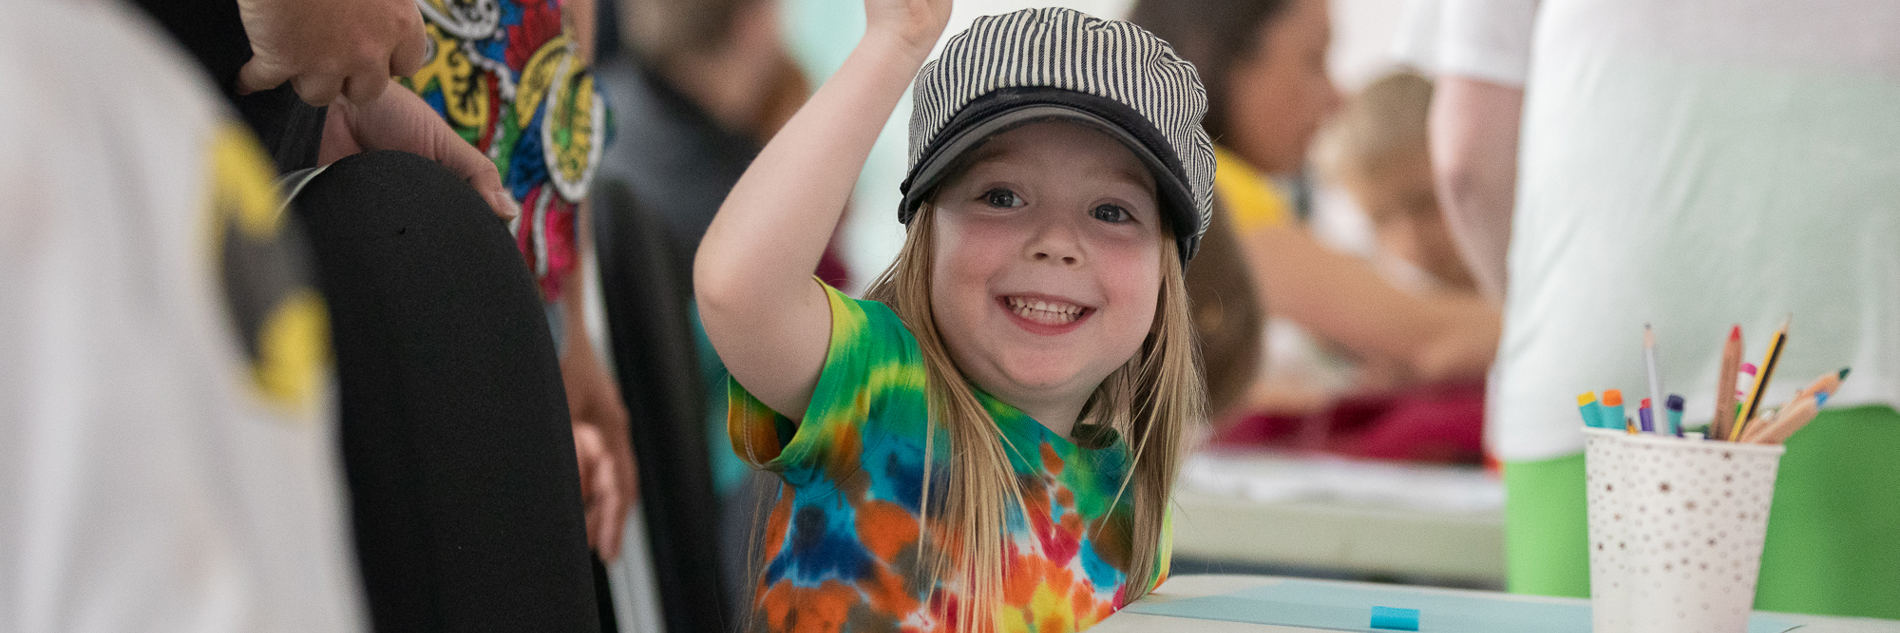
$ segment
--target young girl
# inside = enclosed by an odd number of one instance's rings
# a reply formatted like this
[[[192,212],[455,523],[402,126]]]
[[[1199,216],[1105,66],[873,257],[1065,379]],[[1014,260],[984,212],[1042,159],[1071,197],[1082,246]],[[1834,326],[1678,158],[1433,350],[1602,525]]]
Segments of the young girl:
[[[1207,222],[1213,166],[1211,145],[1199,126],[1206,98],[1192,67],[1145,30],[1056,8],[981,18],[918,74],[950,11],[948,0],[867,0],[868,33],[843,67],[768,145],[729,195],[698,250],[695,287],[707,333],[732,373],[730,431],[736,452],[785,481],[764,533],[755,623],[764,630],[1067,631],[1087,628],[1153,588],[1166,574],[1169,547],[1166,508],[1184,426],[1202,418],[1204,404],[1182,274]],[[898,261],[859,302],[810,278],[883,120],[916,75],[911,168],[899,216],[910,228]]]

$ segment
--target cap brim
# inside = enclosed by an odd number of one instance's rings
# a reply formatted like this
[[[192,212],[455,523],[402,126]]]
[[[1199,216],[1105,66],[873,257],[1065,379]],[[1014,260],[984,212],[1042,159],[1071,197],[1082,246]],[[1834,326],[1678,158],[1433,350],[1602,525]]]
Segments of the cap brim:
[[[1022,127],[1042,122],[1066,122],[1080,124],[1103,133],[1119,142],[1137,157],[1155,177],[1158,201],[1176,237],[1198,233],[1199,213],[1188,188],[1171,166],[1126,128],[1092,112],[1060,103],[1034,102],[986,113],[984,118],[954,131],[951,136],[934,145],[906,181],[899,221],[908,223],[922,203],[930,198],[942,181],[963,167],[960,160],[997,135]],[[1182,252],[1184,260],[1190,254]]]

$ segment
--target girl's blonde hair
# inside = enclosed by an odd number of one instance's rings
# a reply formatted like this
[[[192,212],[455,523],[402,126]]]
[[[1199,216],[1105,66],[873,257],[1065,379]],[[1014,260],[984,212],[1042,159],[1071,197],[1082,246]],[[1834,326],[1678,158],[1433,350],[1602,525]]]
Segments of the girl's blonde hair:
[[[934,205],[925,203],[908,226],[907,238],[896,260],[867,291],[866,298],[887,304],[914,334],[925,361],[929,415],[926,437],[922,515],[938,510],[943,533],[930,534],[927,520],[920,518],[922,542],[920,568],[935,579],[958,578],[964,587],[957,613],[938,613],[955,621],[956,631],[1002,630],[997,606],[1002,601],[1005,529],[1011,507],[1027,512],[1008,455],[1035,448],[1010,446],[950,356],[931,312],[930,282],[934,268]],[[1133,509],[1130,525],[1118,526],[1131,544],[1121,602],[1128,604],[1150,591],[1158,579],[1159,551],[1170,491],[1176,478],[1185,425],[1204,418],[1205,395],[1177,241],[1163,231],[1160,290],[1154,324],[1139,354],[1105,379],[1087,403],[1077,424],[1104,425],[1126,439],[1131,451],[1127,472],[1111,507],[1127,496]],[[938,427],[946,431],[953,459],[944,491],[934,491],[932,459]],[[1088,527],[1098,534],[1103,524]]]

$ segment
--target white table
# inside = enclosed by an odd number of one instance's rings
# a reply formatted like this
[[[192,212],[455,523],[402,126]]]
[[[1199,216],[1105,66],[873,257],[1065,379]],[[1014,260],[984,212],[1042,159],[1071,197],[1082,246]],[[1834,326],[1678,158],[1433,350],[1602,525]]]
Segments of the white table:
[[[1190,460],[1175,494],[1174,552],[1177,557],[1335,570],[1349,573],[1411,575],[1501,586],[1504,574],[1501,483],[1476,468],[1349,461],[1268,453],[1201,453]]]
[[[1124,611],[1111,617],[1092,629],[1089,633],[1118,633],[1164,631],[1192,631],[1199,633],[1283,633],[1319,630],[1311,629],[1141,614]],[[1196,575],[1172,578],[1140,602],[1162,601],[1223,594],[1287,580],[1278,576]],[[1798,633],[1900,633],[1900,621],[1862,618],[1848,618],[1772,612],[1772,617],[1805,626]],[[1574,604],[1588,603],[1583,599],[1527,596],[1449,589],[1328,581],[1309,581],[1334,583],[1347,587],[1375,587],[1388,590],[1400,589],[1497,597],[1502,596],[1512,600]]]

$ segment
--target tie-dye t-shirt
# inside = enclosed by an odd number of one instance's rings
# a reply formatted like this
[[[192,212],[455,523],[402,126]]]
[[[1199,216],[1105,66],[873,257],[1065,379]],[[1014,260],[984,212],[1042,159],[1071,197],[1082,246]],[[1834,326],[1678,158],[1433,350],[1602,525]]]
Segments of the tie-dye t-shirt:
[[[919,539],[926,427],[925,370],[917,341],[888,307],[878,302],[853,300],[828,287],[832,322],[828,356],[802,423],[793,423],[751,396],[735,381],[729,382],[729,429],[736,452],[756,466],[780,474],[785,484],[769,516],[760,545],[762,575],[756,597],[756,629],[799,632],[868,631],[937,632],[953,628],[935,616],[941,605],[956,605],[957,589],[919,572],[920,550],[927,562],[936,550]],[[1115,502],[1129,451],[1121,440],[1099,450],[1078,446],[1017,410],[978,391],[978,395],[1008,441],[1027,512],[1016,510],[1006,532],[1004,588],[999,612],[1008,631],[1052,633],[1087,629],[1120,608],[1130,549],[1128,499]],[[932,445],[932,505],[937,507],[950,465],[947,434],[939,429]],[[1164,528],[1156,574],[1165,575],[1170,544]],[[931,541],[943,533],[936,516],[930,516]]]

